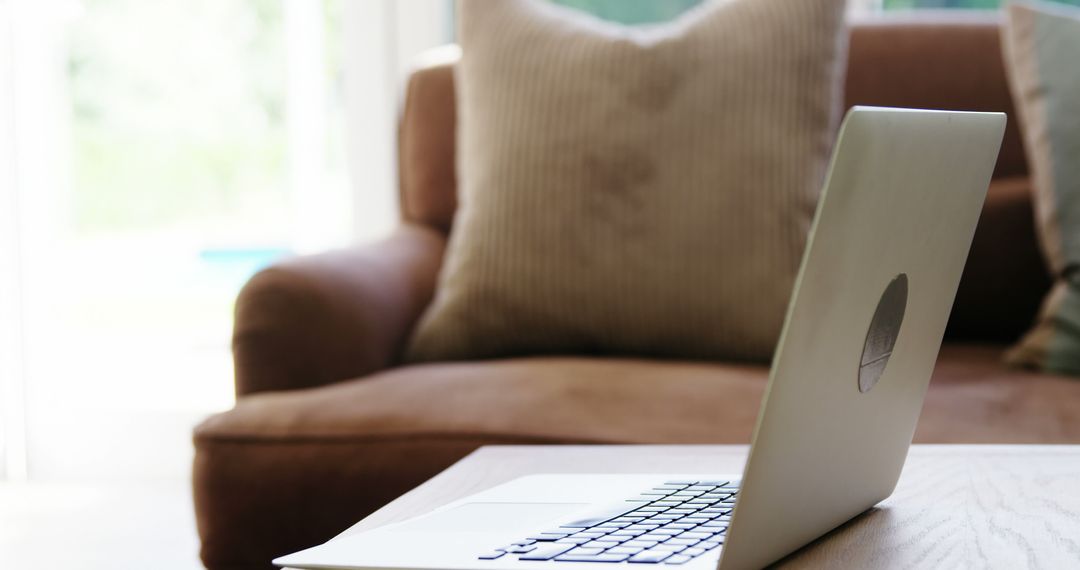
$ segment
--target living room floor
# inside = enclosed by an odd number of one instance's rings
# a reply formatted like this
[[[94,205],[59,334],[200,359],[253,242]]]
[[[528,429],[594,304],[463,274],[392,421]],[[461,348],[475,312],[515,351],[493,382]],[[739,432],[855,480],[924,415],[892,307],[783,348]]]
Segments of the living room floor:
[[[165,570],[202,568],[198,558],[198,542],[195,530],[189,481],[171,480],[162,482],[121,484],[117,483],[85,484],[47,483],[0,483],[0,567],[20,570],[54,568],[103,569],[108,568],[152,568]]]

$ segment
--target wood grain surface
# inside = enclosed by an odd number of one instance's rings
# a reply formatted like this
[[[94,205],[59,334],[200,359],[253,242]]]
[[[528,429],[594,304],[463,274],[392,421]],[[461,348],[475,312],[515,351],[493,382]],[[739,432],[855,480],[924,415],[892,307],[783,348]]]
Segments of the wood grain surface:
[[[898,486],[891,498],[780,562],[779,568],[1080,568],[1080,446],[1015,446],[913,445]],[[481,449],[342,533],[349,534],[421,514],[433,508],[522,475],[538,473],[720,473],[741,472],[748,447],[740,446],[490,446]]]

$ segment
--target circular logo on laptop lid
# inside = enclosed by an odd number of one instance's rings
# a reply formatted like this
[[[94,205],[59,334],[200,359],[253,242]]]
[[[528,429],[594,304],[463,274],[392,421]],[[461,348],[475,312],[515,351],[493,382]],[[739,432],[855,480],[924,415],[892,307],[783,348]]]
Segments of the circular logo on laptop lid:
[[[891,280],[882,294],[866,335],[859,368],[858,381],[859,391],[865,393],[872,389],[880,379],[892,354],[905,313],[908,293],[908,280],[906,274],[902,273]]]

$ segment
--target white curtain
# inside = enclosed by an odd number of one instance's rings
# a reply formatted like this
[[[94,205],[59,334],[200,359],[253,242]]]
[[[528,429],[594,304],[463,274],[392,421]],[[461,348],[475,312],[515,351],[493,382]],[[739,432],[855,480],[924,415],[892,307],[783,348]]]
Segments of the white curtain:
[[[347,2],[345,11],[346,103],[349,124],[348,129],[349,167],[353,184],[355,237],[362,241],[384,233],[396,222],[397,209],[396,127],[403,83],[416,57],[424,51],[451,41],[453,37],[453,0],[367,0]]]
[[[1,0],[0,5],[0,405],[0,421],[4,476],[11,479],[26,478],[26,380],[25,370],[29,323],[26,317],[33,306],[48,303],[27,286],[29,277],[43,262],[36,253],[47,251],[55,230],[56,212],[61,211],[59,190],[68,179],[65,131],[66,123],[62,58],[62,25],[72,13],[72,3],[60,0]]]

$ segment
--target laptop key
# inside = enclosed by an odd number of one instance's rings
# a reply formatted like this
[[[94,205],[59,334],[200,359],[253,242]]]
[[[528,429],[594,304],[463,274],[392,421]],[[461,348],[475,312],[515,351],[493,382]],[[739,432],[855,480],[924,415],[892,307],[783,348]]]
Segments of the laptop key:
[[[606,535],[606,533],[602,531],[587,530],[585,531],[580,531],[570,536],[576,537],[591,538],[595,538]]]
[[[637,528],[636,529],[637,525],[632,525],[619,529],[615,529],[610,532],[610,534],[627,535],[631,535],[636,536],[644,533],[652,529],[645,529]]]
[[[524,546],[511,545],[511,546],[504,549],[507,553],[517,554],[521,554],[530,552],[537,549],[537,547],[532,545]]]
[[[646,548],[650,548],[662,541],[655,539],[644,539],[643,537],[639,537],[639,538],[622,543],[622,546],[626,546]]]
[[[630,555],[620,554],[612,554],[604,553],[593,555],[578,555],[570,553],[566,553],[558,556],[553,560],[560,561],[583,562],[607,562],[611,563],[624,561],[628,559]]]
[[[632,540],[649,540],[657,542],[661,542],[669,539],[673,535],[665,534],[657,534],[655,530],[644,535],[642,535]]]
[[[693,539],[697,539],[702,540],[711,538],[713,535],[712,533],[688,531],[683,533],[679,535],[680,538]]]
[[[669,551],[657,550],[648,550],[637,554],[630,558],[627,562],[634,563],[658,563],[673,555],[673,553]]]
[[[677,554],[668,558],[663,561],[666,564],[675,564],[673,565],[683,564],[691,560],[693,557]]]
[[[673,526],[680,523],[670,523],[669,525],[664,527],[653,530],[648,534],[659,535],[675,535],[679,534],[687,529],[684,528],[680,528]]]
[[[488,553],[483,554],[478,557],[481,560],[495,560],[507,554],[503,551],[493,551]]]
[[[518,559],[521,560],[529,560],[538,561],[549,560],[574,548],[576,548],[576,544],[554,543],[547,543],[539,545],[534,551],[525,554]]]
[[[599,554],[604,552],[605,548],[595,547],[577,547],[565,553],[570,555],[587,556],[591,556]]]

